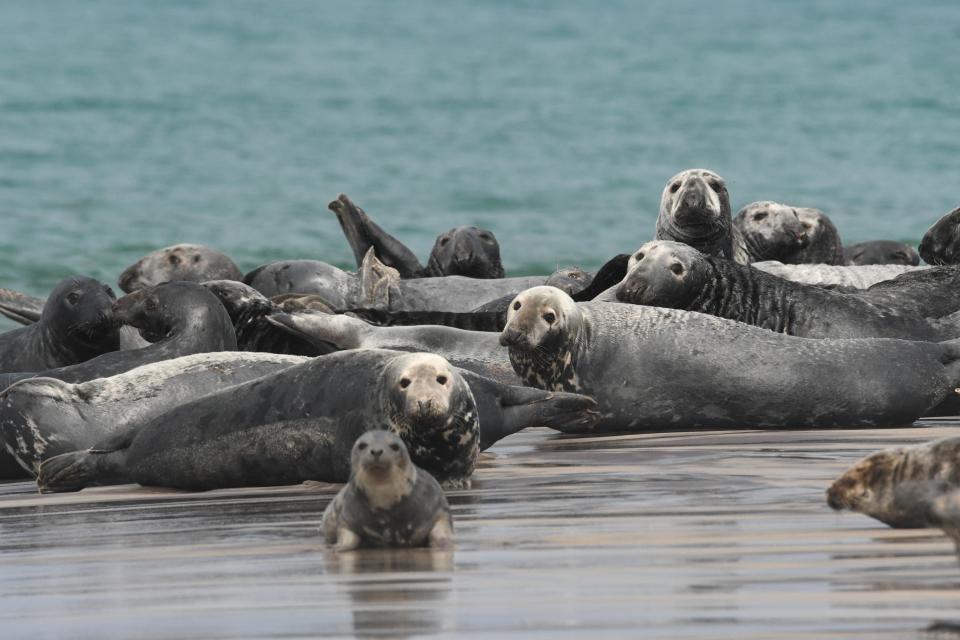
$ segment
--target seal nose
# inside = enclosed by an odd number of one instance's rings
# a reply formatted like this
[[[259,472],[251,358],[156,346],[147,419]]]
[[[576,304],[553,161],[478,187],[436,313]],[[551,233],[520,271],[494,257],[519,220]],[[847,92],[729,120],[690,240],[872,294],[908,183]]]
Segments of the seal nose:
[[[849,480],[845,478],[841,478],[832,484],[827,491],[827,504],[834,510],[842,510],[847,506],[843,496],[853,483]]]
[[[504,329],[500,335],[499,342],[501,346],[511,347],[512,346],[518,346],[521,342],[523,334],[515,329],[509,327]]]
[[[418,406],[421,413],[428,413],[432,409],[433,403],[431,399],[424,400],[418,400]]]
[[[383,453],[383,449],[372,449],[372,447],[369,451],[371,455],[375,458],[379,459]]]
[[[637,300],[640,296],[645,288],[645,285],[641,283],[626,283],[618,288],[615,293],[616,299],[621,302],[629,302]]]

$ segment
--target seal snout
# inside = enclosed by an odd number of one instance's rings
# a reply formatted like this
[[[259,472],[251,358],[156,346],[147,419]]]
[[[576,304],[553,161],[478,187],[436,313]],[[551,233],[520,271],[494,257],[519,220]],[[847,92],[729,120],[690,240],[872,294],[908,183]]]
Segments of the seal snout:
[[[506,327],[501,333],[499,339],[500,346],[511,347],[519,347],[523,345],[525,341],[524,334],[520,331],[511,327]]]
[[[826,493],[827,497],[827,503],[833,510],[838,511],[851,508],[852,506],[851,495],[857,484],[855,480],[847,475],[845,475],[834,482],[829,488]]]

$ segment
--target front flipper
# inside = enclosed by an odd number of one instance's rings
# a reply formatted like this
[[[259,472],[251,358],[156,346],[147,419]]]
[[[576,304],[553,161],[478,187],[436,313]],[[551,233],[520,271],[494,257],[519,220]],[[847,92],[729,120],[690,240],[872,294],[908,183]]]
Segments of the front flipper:
[[[43,299],[38,298],[12,290],[0,288],[0,314],[20,324],[27,325],[33,324],[39,320],[45,303]]]
[[[370,219],[362,209],[358,207],[344,194],[339,194],[337,199],[329,203],[328,208],[334,212],[350,246],[353,251],[358,267],[362,266],[363,260],[369,249],[373,248],[378,258],[386,265],[397,269],[401,278],[406,279],[423,277],[424,269],[412,251],[398,240],[386,232]]]
[[[88,486],[126,483],[130,481],[124,471],[125,449],[106,453],[89,450],[71,452],[50,458],[41,463],[37,479],[37,483],[40,493],[49,493],[78,491]]]
[[[606,262],[597,272],[589,286],[572,296],[573,300],[577,302],[583,302],[593,300],[596,296],[621,282],[626,277],[630,254],[620,254]]]

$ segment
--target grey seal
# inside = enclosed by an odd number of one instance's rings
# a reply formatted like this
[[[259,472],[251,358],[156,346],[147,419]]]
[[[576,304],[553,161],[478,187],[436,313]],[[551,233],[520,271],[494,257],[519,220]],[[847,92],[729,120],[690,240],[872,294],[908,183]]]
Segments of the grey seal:
[[[83,276],[72,276],[60,281],[53,290],[36,323],[0,334],[0,372],[38,371],[76,364],[118,349],[119,345],[118,326],[114,319],[113,306],[116,299],[111,289],[97,280]]]
[[[243,275],[231,258],[217,250],[203,245],[191,244],[177,244],[151,252],[123,271],[118,280],[119,287],[127,293],[143,288],[171,281],[182,281],[199,282],[218,279],[241,280]]]
[[[820,264],[843,265],[843,246],[841,237],[835,225],[825,213],[818,209],[806,207],[796,207],[795,211],[807,234],[808,242],[805,247],[781,260],[785,263],[800,264]]]
[[[887,240],[873,240],[854,244],[843,247],[843,264],[848,266],[859,265],[880,265],[887,264],[913,266],[919,265],[920,257],[917,251],[910,245],[905,243]]]
[[[785,279],[803,283],[824,286],[845,287],[859,289],[866,289],[878,283],[895,278],[905,273],[923,270],[930,267],[920,266],[915,267],[900,265],[865,265],[851,266],[816,264],[784,264],[778,261],[763,261],[750,264],[752,267]]]
[[[744,264],[767,260],[778,260],[782,262],[791,262],[790,258],[808,245],[810,241],[807,230],[801,222],[794,207],[771,201],[757,201],[744,206],[733,219],[733,225],[739,232],[740,243],[738,253],[735,257],[737,261]]]
[[[672,428],[885,426],[911,423],[944,398],[960,382],[960,339],[936,344],[889,339],[813,340],[784,335],[740,323],[692,312],[610,303],[576,303],[560,290],[538,286],[517,296],[499,341],[508,348],[513,370],[533,387],[587,394],[596,399],[603,417],[595,429],[613,431],[668,429]]]
[[[328,205],[335,214],[360,267],[364,257],[372,247],[379,260],[398,271],[401,278],[407,279],[455,275],[476,278],[504,278],[504,271],[500,255],[500,246],[492,231],[474,226],[457,226],[438,236],[430,254],[427,266],[423,267],[411,250],[398,240],[386,232],[343,193]]]
[[[937,341],[960,337],[960,322],[933,323],[917,313],[910,304],[898,305],[871,301],[864,295],[852,295],[786,280],[726,259],[702,254],[690,246],[675,242],[656,241],[646,243],[631,257],[628,274],[617,290],[616,297],[620,302],[693,311],[734,320],[789,335],[813,338],[894,338]]]
[[[938,219],[925,233],[921,240],[918,250],[920,257],[927,263],[931,265],[953,265],[960,264],[960,206]]]
[[[142,484],[196,490],[224,487],[290,484],[309,480],[344,482],[349,478],[349,451],[357,437],[368,430],[386,429],[398,434],[405,442],[415,463],[431,472],[444,486],[467,487],[479,454],[480,437],[478,412],[471,389],[457,370],[435,354],[360,350],[334,353],[180,404],[140,427],[95,445],[92,449],[49,458],[40,465],[37,483],[42,492],[74,490],[91,483],[124,480]]]
[[[717,173],[703,169],[688,169],[677,174],[668,181],[662,193],[658,217],[656,223],[656,239],[677,241],[690,245],[707,254],[734,259],[734,230],[731,217],[730,201],[725,182]]]
[[[448,503],[440,485],[428,472],[417,467],[411,460],[404,442],[390,431],[377,430],[364,433],[355,441],[350,455],[351,469],[349,481],[327,506],[323,514],[321,528],[325,541],[339,551],[347,551],[361,547],[446,547],[452,542],[453,524]]]

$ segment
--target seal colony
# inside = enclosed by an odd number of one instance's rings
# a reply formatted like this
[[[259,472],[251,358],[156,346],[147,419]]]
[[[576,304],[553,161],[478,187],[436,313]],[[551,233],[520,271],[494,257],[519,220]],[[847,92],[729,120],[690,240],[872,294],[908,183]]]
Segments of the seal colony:
[[[527,426],[545,426],[567,434],[727,428],[775,429],[906,425],[931,411],[960,412],[960,215],[956,209],[935,222],[918,247],[882,240],[844,246],[837,227],[821,209],[769,199],[748,203],[734,216],[726,180],[714,171],[694,168],[677,173],[663,186],[657,221],[591,274],[573,265],[539,276],[505,277],[498,238],[489,230],[462,224],[439,234],[425,264],[343,193],[329,204],[357,263],[355,273],[312,257],[267,263],[245,273],[226,254],[209,247],[181,243],[149,253],[119,274],[120,298],[96,279],[69,275],[44,299],[0,288],[0,312],[25,327],[0,335],[0,432],[8,457],[0,462],[1,475],[30,474],[42,493],[129,482],[191,490],[323,480],[346,484],[325,510],[321,530],[326,541],[342,552],[368,546],[444,546],[452,542],[453,524],[444,489],[468,489],[480,452]],[[865,513],[894,526],[937,526],[955,536],[960,517],[956,438],[868,457],[839,478],[826,494],[829,507]]]

